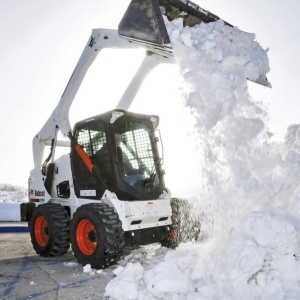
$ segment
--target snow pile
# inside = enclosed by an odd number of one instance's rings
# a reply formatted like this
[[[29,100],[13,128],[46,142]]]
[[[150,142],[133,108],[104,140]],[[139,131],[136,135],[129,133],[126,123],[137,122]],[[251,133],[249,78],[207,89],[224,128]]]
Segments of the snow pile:
[[[124,267],[119,266],[114,272],[116,278],[109,282],[106,288],[106,293],[113,299],[165,299],[180,299],[184,300],[219,299],[300,299],[299,277],[300,273],[300,259],[299,238],[300,222],[293,216],[288,214],[284,211],[279,209],[272,212],[253,212],[248,215],[237,232],[233,233],[224,245],[219,237],[200,244],[194,244],[190,243],[182,244],[175,250],[168,251],[163,260],[152,267],[142,266],[140,262],[129,263]]]
[[[20,210],[20,203],[14,202],[2,202],[4,203],[0,203],[0,221],[6,222],[15,221],[21,221]]]
[[[91,275],[101,274],[103,270],[96,270],[92,269],[90,264],[86,264],[88,265],[83,266],[83,273],[85,273]]]
[[[0,184],[0,221],[20,221],[20,203],[27,201],[27,197],[28,197],[26,188],[9,184]]]
[[[0,184],[0,203],[3,202],[25,202],[27,199],[27,189],[23,187],[9,184]]]
[[[298,180],[300,173],[300,128],[296,125],[290,127],[284,144],[272,142],[272,134],[267,130],[268,115],[260,104],[253,102],[248,94],[247,79],[256,80],[264,77],[269,70],[268,61],[266,53],[255,40],[255,36],[227,26],[221,21],[198,25],[192,28],[183,27],[181,19],[170,22],[166,21],[167,27],[185,84],[183,92],[188,133],[195,146],[192,168],[190,163],[180,172],[187,175],[186,180],[193,188],[193,195],[190,199],[204,217],[201,221],[201,237],[203,241],[198,244],[182,244],[178,249],[167,252],[163,261],[150,268],[139,263],[131,263],[117,269],[116,278],[109,283],[106,289],[107,295],[117,299],[300,299],[300,221],[300,189]]]
[[[110,281],[106,288],[106,292],[112,297],[118,299],[138,299],[138,295],[139,293],[138,289],[139,285],[139,281],[143,278],[144,270],[140,263],[131,264],[133,263],[128,263],[126,267],[124,268],[120,266],[114,271],[114,275],[117,275],[116,279]]]

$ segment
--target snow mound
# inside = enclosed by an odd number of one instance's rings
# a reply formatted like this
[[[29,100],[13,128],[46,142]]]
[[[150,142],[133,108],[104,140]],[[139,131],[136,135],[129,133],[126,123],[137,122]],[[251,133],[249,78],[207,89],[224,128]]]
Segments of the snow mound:
[[[124,268],[120,266],[113,272],[117,277],[108,283],[106,289],[106,293],[112,297],[118,299],[138,299],[138,292],[139,282],[143,276],[144,270],[140,263],[128,263],[126,267]]]
[[[25,202],[26,202],[28,197],[27,190],[25,187],[17,186],[10,184],[0,184],[0,221],[20,221],[20,203]]]
[[[146,271],[140,263],[128,263],[125,268],[119,266],[114,273],[117,277],[106,286],[106,293],[114,299],[187,299],[191,300],[208,299],[299,299],[300,289],[298,281],[300,274],[300,237],[298,233],[300,222],[283,210],[277,210],[270,213],[262,212],[253,212],[248,215],[241,225],[241,229],[230,236],[225,245],[221,238],[215,238],[201,244],[194,244],[190,243],[182,244],[175,250],[169,250],[163,260],[150,269]]]
[[[0,184],[0,203],[3,202],[24,202],[26,201],[28,196],[27,189],[23,187],[13,185],[9,184]]]

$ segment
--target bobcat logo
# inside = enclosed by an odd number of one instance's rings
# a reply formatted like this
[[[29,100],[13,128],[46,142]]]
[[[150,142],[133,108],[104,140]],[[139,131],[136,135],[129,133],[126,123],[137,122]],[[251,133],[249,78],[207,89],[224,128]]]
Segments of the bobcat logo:
[[[93,46],[96,42],[95,41],[95,37],[91,36],[91,39],[88,45],[88,46],[92,48]]]
[[[44,197],[45,195],[45,191],[34,190],[34,195],[38,197]]]

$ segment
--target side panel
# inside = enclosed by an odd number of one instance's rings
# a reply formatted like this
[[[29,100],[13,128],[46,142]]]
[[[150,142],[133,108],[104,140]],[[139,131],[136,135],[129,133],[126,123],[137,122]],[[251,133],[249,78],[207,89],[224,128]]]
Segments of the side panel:
[[[51,197],[54,198],[59,197],[58,193],[57,192],[57,187],[60,183],[65,182],[69,182],[69,187],[70,197],[68,197],[74,199],[75,193],[74,195],[73,181],[71,167],[70,160],[70,156],[69,154],[65,154],[60,157],[54,161],[55,167],[54,174],[51,191]]]
[[[70,212],[71,218],[78,207],[78,200],[74,192],[74,188],[73,179],[70,160],[70,154],[65,154],[55,160],[55,167],[54,174],[51,191],[51,202],[55,202],[62,205],[62,206],[66,206],[70,207]]]
[[[45,203],[49,201],[51,197],[51,196],[47,191],[44,184],[45,176],[43,176],[41,171],[40,168],[36,168],[30,171],[30,176],[28,181],[29,195],[29,201],[32,202],[38,202]]]

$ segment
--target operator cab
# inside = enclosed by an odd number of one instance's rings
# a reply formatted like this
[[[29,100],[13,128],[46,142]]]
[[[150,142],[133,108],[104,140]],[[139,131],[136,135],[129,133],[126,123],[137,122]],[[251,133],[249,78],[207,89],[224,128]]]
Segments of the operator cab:
[[[84,198],[100,199],[106,190],[114,192],[120,200],[151,200],[158,199],[165,189],[162,167],[161,169],[162,160],[159,154],[157,130],[156,131],[160,119],[156,116],[131,113],[123,110],[114,110],[79,122],[75,125],[74,132],[74,136],[77,143],[83,148],[90,158],[96,168],[96,172],[91,173],[78,155],[75,150],[71,150],[71,158],[76,196]]]

